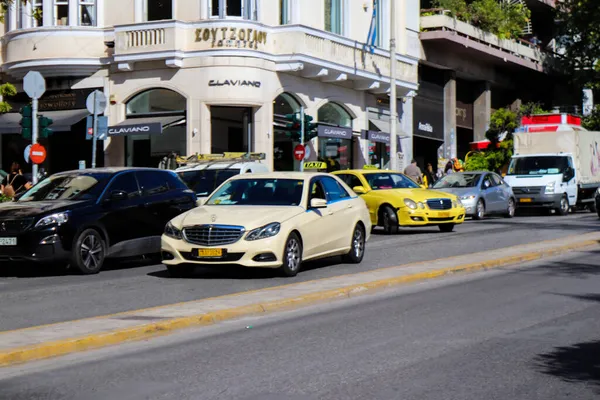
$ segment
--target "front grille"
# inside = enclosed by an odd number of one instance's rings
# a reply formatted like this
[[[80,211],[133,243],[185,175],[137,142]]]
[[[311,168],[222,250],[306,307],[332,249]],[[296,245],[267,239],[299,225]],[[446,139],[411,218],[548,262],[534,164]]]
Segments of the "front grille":
[[[516,195],[526,195],[530,194],[532,195],[536,194],[540,194],[544,188],[545,187],[513,187],[513,193]]]
[[[435,210],[442,210],[451,209],[452,207],[452,201],[449,199],[429,199],[431,200],[427,200],[427,204],[430,209]]]
[[[25,218],[21,219],[0,219],[0,234],[7,233],[20,233],[25,231],[29,229],[32,225],[34,221],[34,218]]]
[[[239,226],[223,225],[200,225],[198,226],[186,227],[183,231],[184,238],[187,242],[203,246],[221,246],[235,243],[241,238],[245,231],[243,227]]]

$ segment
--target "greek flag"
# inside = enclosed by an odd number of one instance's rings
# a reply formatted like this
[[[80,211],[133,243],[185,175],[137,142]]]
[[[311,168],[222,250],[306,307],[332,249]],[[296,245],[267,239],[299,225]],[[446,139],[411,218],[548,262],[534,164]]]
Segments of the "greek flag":
[[[373,0],[373,8],[372,17],[366,44],[369,46],[369,50],[372,55],[375,49],[375,45],[377,38],[377,10],[378,0]]]

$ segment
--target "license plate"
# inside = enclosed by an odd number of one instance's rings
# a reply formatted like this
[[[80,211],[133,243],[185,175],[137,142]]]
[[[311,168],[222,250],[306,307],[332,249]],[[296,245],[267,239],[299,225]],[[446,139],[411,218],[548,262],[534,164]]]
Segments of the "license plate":
[[[448,212],[439,212],[438,215],[440,218],[445,218],[450,217],[450,213]]]
[[[16,246],[17,244],[17,238],[15,237],[2,237],[4,238],[0,238],[0,246]]]
[[[523,203],[527,203],[532,202],[532,199],[530,198],[521,198],[520,197],[519,202]]]
[[[196,257],[205,258],[215,258],[222,257],[223,255],[223,249],[218,248],[216,249],[195,249],[195,255]]]

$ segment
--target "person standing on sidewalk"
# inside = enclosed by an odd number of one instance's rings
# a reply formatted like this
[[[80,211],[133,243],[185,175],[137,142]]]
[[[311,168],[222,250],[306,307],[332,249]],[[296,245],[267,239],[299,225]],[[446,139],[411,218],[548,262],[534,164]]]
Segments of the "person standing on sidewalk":
[[[423,175],[415,160],[411,160],[411,164],[406,167],[404,171],[404,174],[419,184],[423,184],[423,180],[422,177]]]
[[[13,162],[11,166],[10,172],[4,179],[1,184],[0,188],[0,192],[5,196],[9,198],[14,198],[16,195],[29,189],[31,186],[30,182],[23,176],[18,163]]]
[[[431,163],[428,163],[426,167],[425,175],[427,182],[428,187],[433,187],[437,180],[436,178],[436,174],[434,173],[433,168]]]

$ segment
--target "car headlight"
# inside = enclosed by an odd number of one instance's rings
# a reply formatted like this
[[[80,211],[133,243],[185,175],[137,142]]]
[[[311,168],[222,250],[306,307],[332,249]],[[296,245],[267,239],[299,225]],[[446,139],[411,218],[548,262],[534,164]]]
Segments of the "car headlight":
[[[459,200],[469,201],[467,200],[473,200],[477,197],[474,195],[468,195],[466,196],[461,196],[460,195]]]
[[[463,205],[460,199],[458,197],[457,199],[452,201],[452,204],[454,208],[462,207]]]
[[[418,207],[416,202],[410,199],[404,199],[404,204],[408,207],[414,210]]]
[[[170,221],[166,224],[164,232],[165,235],[174,239],[181,239],[182,237],[182,231],[174,226]]]
[[[275,236],[279,233],[281,225],[278,222],[274,222],[261,227],[255,229],[249,232],[246,237],[246,241],[251,241],[263,239]]]
[[[68,220],[68,214],[69,213],[66,212],[62,213],[58,213],[50,215],[47,216],[42,218],[36,223],[35,227],[44,227],[54,225],[59,226],[67,222]]]
[[[418,208],[421,209],[425,209],[425,204],[421,202],[418,202],[417,205]]]
[[[555,182],[551,182],[547,184],[545,188],[545,193],[548,194],[554,194],[555,190]]]

